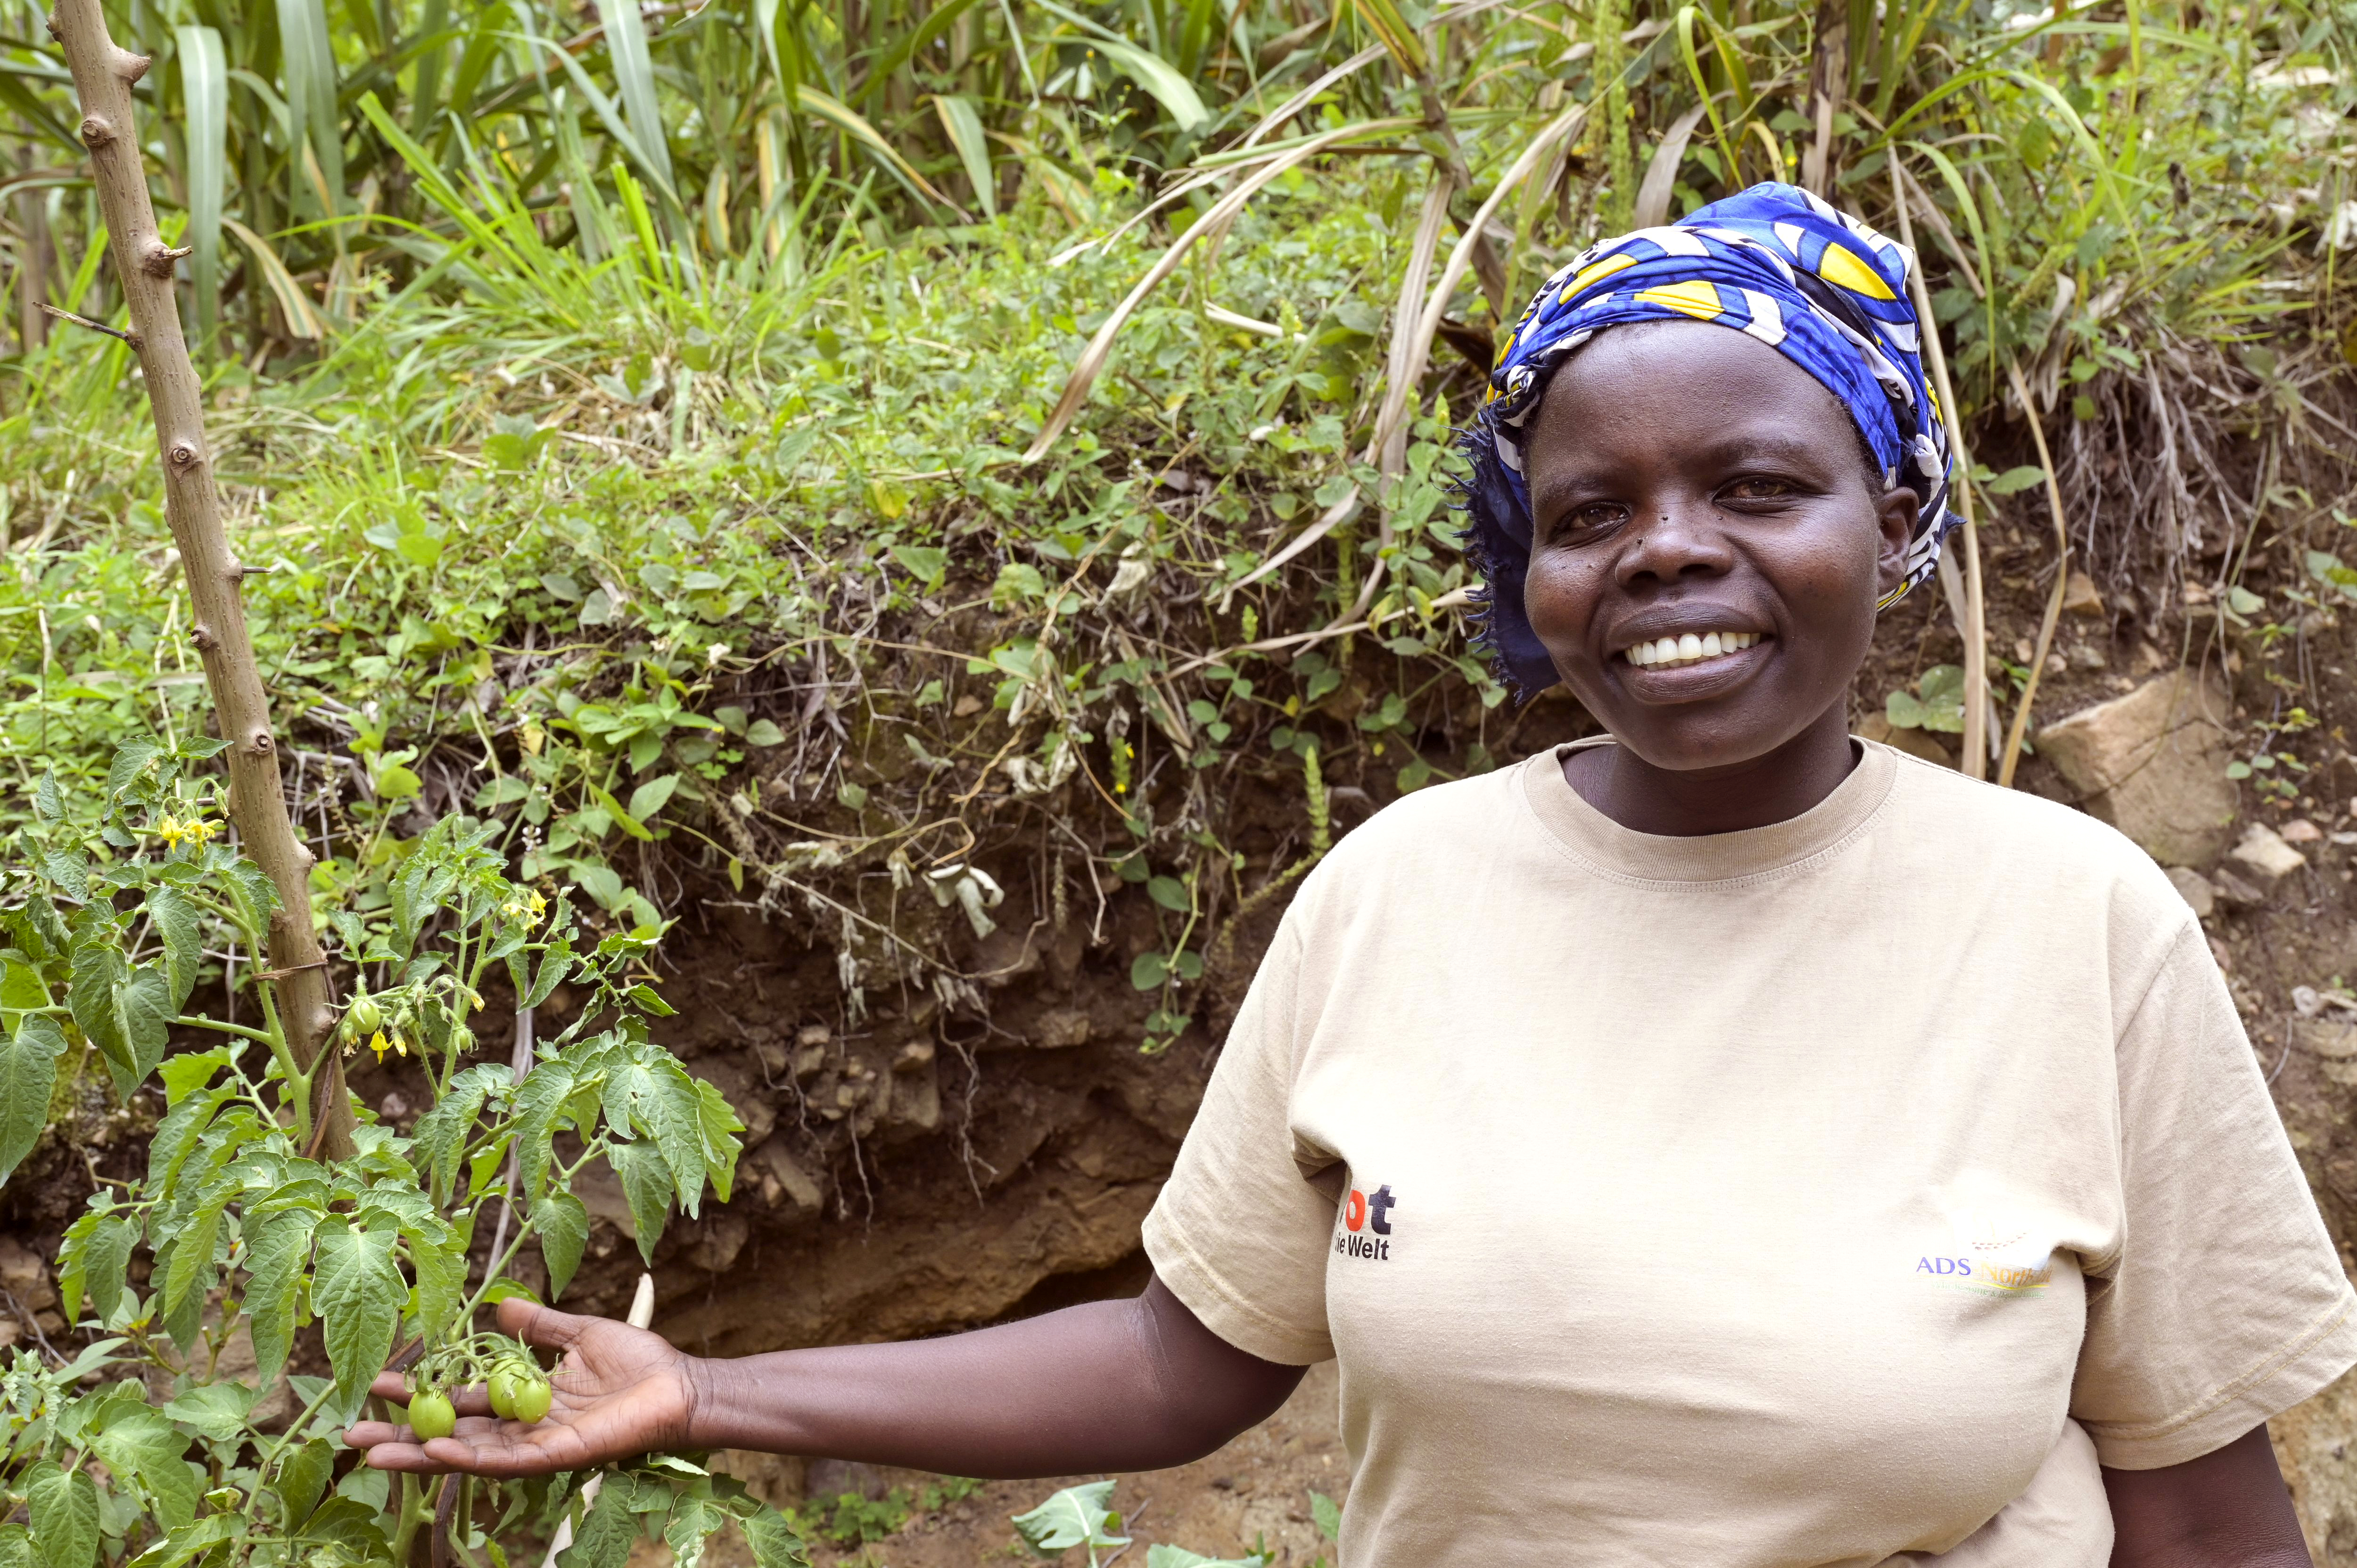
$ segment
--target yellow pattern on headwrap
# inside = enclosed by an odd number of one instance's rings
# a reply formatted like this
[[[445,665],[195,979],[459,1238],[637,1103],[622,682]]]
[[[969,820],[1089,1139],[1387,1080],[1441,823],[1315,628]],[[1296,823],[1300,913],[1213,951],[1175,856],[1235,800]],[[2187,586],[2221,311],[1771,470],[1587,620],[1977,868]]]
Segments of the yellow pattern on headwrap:
[[[1886,301],[1894,300],[1896,295],[1880,276],[1852,252],[1839,244],[1828,242],[1814,271],[1826,281],[1870,298]]]
[[[1702,320],[1712,320],[1722,313],[1723,306],[1717,288],[1708,280],[1695,279],[1661,285],[1642,291],[1634,296],[1640,302],[1673,309]]]
[[[1559,303],[1568,303],[1594,284],[1636,263],[1639,258],[1625,251],[1609,256],[1582,271],[1566,287],[1558,297]]]

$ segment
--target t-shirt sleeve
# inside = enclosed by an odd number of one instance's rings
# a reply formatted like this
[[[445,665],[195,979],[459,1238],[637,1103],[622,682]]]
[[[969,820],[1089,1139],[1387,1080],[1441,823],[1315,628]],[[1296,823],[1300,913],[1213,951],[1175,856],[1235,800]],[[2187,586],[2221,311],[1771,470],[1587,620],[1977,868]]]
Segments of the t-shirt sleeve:
[[[1290,1122],[1300,940],[1289,918],[1273,943],[1238,1014],[1172,1173],[1144,1224],[1144,1245],[1160,1280],[1219,1337],[1265,1360],[1305,1366],[1334,1356],[1325,1312],[1326,1254],[1335,1215],[1334,1196],[1314,1184],[1297,1154]]]
[[[2093,1262],[2087,1322],[2071,1412],[2090,1431],[2104,1466],[2137,1470],[2182,1463],[2213,1451],[2328,1385],[2357,1360],[2357,1305],[2200,928],[2188,921],[2117,1043],[2121,1180],[2125,1219],[2118,1258]]]

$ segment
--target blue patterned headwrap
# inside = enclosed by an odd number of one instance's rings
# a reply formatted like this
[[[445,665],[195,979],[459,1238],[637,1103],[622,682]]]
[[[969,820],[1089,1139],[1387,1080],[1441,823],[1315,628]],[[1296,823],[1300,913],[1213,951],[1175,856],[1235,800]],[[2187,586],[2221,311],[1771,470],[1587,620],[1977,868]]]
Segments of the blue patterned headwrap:
[[[1555,369],[1602,328],[1635,322],[1690,319],[1719,323],[1774,347],[1831,390],[1846,405],[1889,484],[1907,486],[1922,498],[1900,586],[1881,601],[1886,607],[1934,572],[1943,540],[1954,525],[1947,506],[1953,459],[1943,415],[1925,376],[1919,320],[1908,290],[1909,250],[1798,187],[1764,183],[1698,209],[1675,225],[1641,230],[1593,245],[1547,281],[1530,304],[1499,355],[1488,397],[1464,442],[1472,467],[1465,493],[1470,521],[1464,544],[1487,584],[1481,639],[1507,682],[1525,695],[1555,683],[1557,672],[1525,618],[1523,596],[1534,528],[1522,453],[1523,431]]]

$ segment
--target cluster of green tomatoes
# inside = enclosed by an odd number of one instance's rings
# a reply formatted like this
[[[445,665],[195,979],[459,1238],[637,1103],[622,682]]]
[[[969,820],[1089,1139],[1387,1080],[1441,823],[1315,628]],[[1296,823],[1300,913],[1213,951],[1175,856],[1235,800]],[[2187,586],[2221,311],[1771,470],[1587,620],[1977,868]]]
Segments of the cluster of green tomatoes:
[[[381,1063],[388,1051],[406,1058],[414,1043],[423,1045],[418,1011],[423,987],[411,984],[379,998],[360,988],[347,1006],[338,1032],[347,1056],[364,1044]],[[461,1027],[457,1033],[464,1037],[455,1042],[461,1052],[472,1047],[472,1034]],[[473,1006],[479,1009],[482,999],[468,991],[465,994]]]
[[[409,1426],[420,1441],[450,1436],[456,1428],[456,1409],[447,1389],[482,1380],[494,1413],[502,1419],[535,1423],[546,1416],[552,1404],[552,1385],[529,1350],[519,1342],[498,1335],[481,1334],[430,1353],[410,1375]]]

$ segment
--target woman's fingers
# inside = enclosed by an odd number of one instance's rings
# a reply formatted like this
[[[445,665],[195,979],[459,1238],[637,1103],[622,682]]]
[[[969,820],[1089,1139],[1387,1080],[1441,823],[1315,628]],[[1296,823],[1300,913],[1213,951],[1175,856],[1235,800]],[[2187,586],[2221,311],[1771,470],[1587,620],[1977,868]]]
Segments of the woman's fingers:
[[[570,1348],[587,1328],[602,1320],[561,1312],[518,1297],[510,1297],[499,1303],[498,1316],[501,1329],[527,1343],[562,1350]]]

